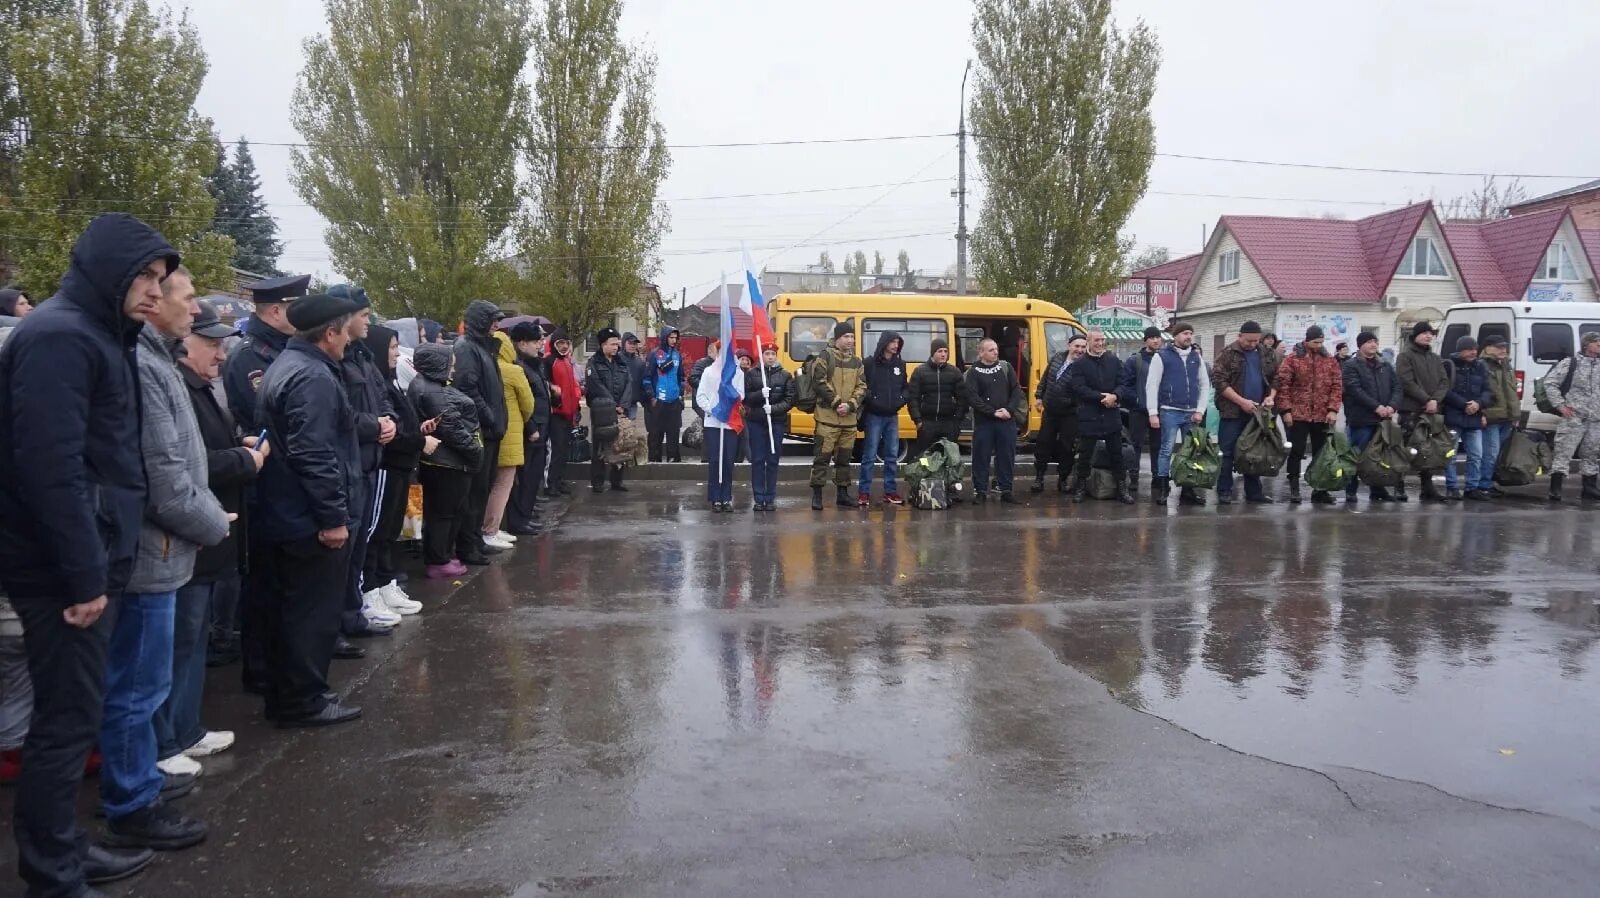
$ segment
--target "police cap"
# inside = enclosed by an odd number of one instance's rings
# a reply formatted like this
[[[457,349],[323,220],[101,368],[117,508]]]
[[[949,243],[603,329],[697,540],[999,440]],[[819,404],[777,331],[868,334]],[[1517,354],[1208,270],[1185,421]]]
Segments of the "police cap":
[[[282,277],[267,279],[250,284],[245,288],[250,291],[252,301],[256,303],[272,303],[289,302],[301,297],[307,297],[311,275],[291,275]]]

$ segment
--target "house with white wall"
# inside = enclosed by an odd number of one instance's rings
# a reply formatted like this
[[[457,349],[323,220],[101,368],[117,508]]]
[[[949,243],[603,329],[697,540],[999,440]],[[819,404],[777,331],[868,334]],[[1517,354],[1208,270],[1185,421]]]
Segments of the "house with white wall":
[[[1472,301],[1595,301],[1597,263],[1600,259],[1600,233],[1580,232],[1568,209],[1556,209],[1494,222],[1441,222],[1429,201],[1353,221],[1259,216],[1222,216],[1180,296],[1179,317],[1195,325],[1198,344],[1215,357],[1245,321],[1254,320],[1292,345],[1300,340],[1310,323],[1324,327],[1330,347],[1371,329],[1386,348],[1396,346],[1416,321],[1439,322],[1450,305]]]

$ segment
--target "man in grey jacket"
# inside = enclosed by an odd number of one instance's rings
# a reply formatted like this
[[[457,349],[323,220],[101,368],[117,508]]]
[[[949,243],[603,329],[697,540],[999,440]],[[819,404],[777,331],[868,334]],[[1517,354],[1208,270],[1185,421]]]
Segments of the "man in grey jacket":
[[[206,836],[206,826],[162,802],[164,776],[157,766],[157,741],[152,718],[169,693],[172,675],[176,591],[191,579],[199,547],[219,544],[226,538],[232,518],[207,487],[207,455],[193,409],[177,367],[177,351],[199,309],[189,273],[180,266],[163,284],[162,299],[139,335],[136,350],[141,406],[140,445],[148,491],[134,567],[120,604],[109,644],[101,745],[103,756],[101,799],[108,821],[108,842],[114,846],[174,850],[200,843]],[[190,787],[191,776],[175,778],[167,793]]]

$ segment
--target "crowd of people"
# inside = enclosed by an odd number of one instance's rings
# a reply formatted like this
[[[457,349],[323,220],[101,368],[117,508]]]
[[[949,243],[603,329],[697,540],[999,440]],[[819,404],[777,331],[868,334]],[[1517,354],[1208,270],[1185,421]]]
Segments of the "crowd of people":
[[[1342,414],[1358,450],[1392,417],[1408,426],[1441,411],[1464,447],[1466,470],[1420,471],[1421,499],[1493,500],[1496,450],[1517,423],[1520,404],[1504,341],[1460,339],[1448,360],[1433,350],[1434,328],[1419,323],[1393,365],[1366,332],[1347,361],[1328,351],[1320,328],[1280,356],[1253,321],[1208,365],[1185,323],[1147,332],[1139,352],[1119,360],[1099,330],[1074,336],[1027,395],[1017,366],[989,339],[964,373],[952,364],[946,341],[932,339],[929,360],[911,373],[900,334],[884,333],[867,359],[856,355],[853,325],[841,322],[825,350],[795,373],[780,365],[776,344],[737,354],[744,385],[741,434],[704,416],[717,388],[703,381],[719,347],[690,367],[670,326],[651,349],[634,335],[601,328],[580,376],[570,336],[476,299],[464,312],[459,338],[425,318],[376,323],[365,290],[346,284],[312,295],[308,275],[268,279],[250,286],[255,311],[238,334],[204,300],[164,236],[128,214],[98,216],[78,239],[56,295],[36,306],[21,290],[0,291],[0,680],[0,780],[14,781],[19,870],[33,896],[97,895],[89,886],[138,873],[157,851],[185,849],[206,839],[207,825],[179,808],[209,756],[231,748],[235,734],[205,728],[201,711],[207,668],[239,662],[244,690],[262,697],[264,716],[284,729],[349,724],[362,714],[330,686],[331,663],[364,656],[360,641],[387,635],[423,605],[409,595],[398,549],[414,483],[420,489],[422,574],[455,578],[539,530],[540,500],[570,492],[562,472],[586,433],[593,492],[626,492],[630,464],[680,460],[686,398],[703,420],[708,499],[716,511],[732,511],[735,465],[748,457],[754,509],[776,510],[779,456],[794,408],[816,409],[810,507],[820,510],[830,476],[839,507],[869,508],[881,458],[884,503],[900,506],[898,419],[905,408],[918,428],[913,455],[958,438],[971,415],[973,499],[1015,504],[1014,457],[1032,405],[1042,414],[1032,492],[1042,493],[1053,462],[1059,491],[1084,500],[1097,458],[1113,473],[1118,501],[1134,503],[1142,455],[1150,456],[1152,501],[1169,502],[1174,447],[1216,407],[1220,414],[1218,503],[1235,501],[1233,459],[1246,425],[1260,407],[1272,408],[1288,431],[1288,501],[1302,502],[1300,476]],[[1584,499],[1600,499],[1600,333],[1548,376],[1548,395],[1563,416],[1556,457],[1581,459]],[[77,790],[97,768],[105,834],[91,842],[76,818]],[[1274,502],[1259,477],[1243,476],[1245,502]],[[1371,490],[1372,501],[1406,501],[1405,487]],[[1179,503],[1204,506],[1202,490],[1181,488]],[[865,433],[857,479],[850,470],[858,433]],[[1333,503],[1331,492],[1313,490],[1312,503]],[[1344,501],[1358,501],[1351,476]]]
[[[274,277],[249,286],[255,310],[239,333],[201,299],[178,254],[163,236],[131,215],[97,217],[77,240],[57,294],[36,306],[21,290],[0,291],[0,690],[0,781],[14,783],[19,870],[31,896],[95,896],[92,885],[134,875],[158,852],[185,849],[206,839],[207,824],[180,809],[208,757],[233,747],[235,735],[203,726],[202,701],[208,669],[238,662],[245,691],[262,697],[264,716],[281,728],[324,727],[356,721],[362,714],[329,684],[332,662],[366,655],[360,641],[387,635],[423,605],[409,596],[398,547],[416,483],[422,494],[420,543],[426,577],[456,577],[538,530],[541,498],[569,492],[561,474],[583,401],[596,425],[607,413],[634,418],[647,391],[655,414],[674,401],[672,380],[647,377],[643,353],[621,356],[622,336],[606,330],[580,379],[567,334],[526,320],[501,328],[505,313],[488,300],[470,304],[458,339],[425,318],[376,323],[365,290],[346,284],[312,295],[309,276]],[[104,833],[91,842],[75,815],[79,785],[97,772]],[[623,489],[624,464],[597,438],[594,489]],[[676,375],[676,335],[669,335],[655,369]],[[677,453],[676,440],[666,438],[654,450]]]
[[[1288,352],[1251,320],[1210,364],[1201,356],[1192,326],[1179,320],[1164,331],[1150,326],[1139,349],[1124,360],[1109,351],[1102,331],[1075,334],[1050,360],[1031,397],[1042,423],[1035,437],[1035,494],[1043,492],[1053,462],[1059,491],[1080,502],[1089,496],[1091,467],[1103,464],[1116,482],[1115,499],[1132,505],[1139,490],[1141,457],[1148,453],[1152,502],[1171,501],[1173,452],[1215,405],[1221,463],[1215,491],[1218,504],[1238,501],[1237,480],[1243,480],[1243,502],[1268,505],[1276,501],[1259,474],[1234,475],[1237,446],[1259,408],[1269,409],[1286,434],[1285,478],[1289,503],[1305,502],[1301,476],[1343,417],[1350,446],[1359,453],[1374,439],[1381,423],[1393,419],[1407,435],[1425,418],[1439,416],[1458,439],[1463,471],[1454,464],[1415,471],[1422,501],[1492,501],[1505,495],[1494,480],[1500,449],[1520,421],[1521,399],[1505,338],[1460,338],[1448,358],[1433,346],[1438,331],[1426,321],[1415,324],[1393,364],[1385,358],[1375,333],[1361,332],[1353,355],[1343,343],[1330,352],[1322,328],[1313,325]],[[973,500],[1015,504],[1014,465],[1019,433],[1027,426],[1027,400],[1018,371],[989,339],[979,343],[977,360],[963,373],[951,365],[946,341],[931,340],[930,360],[908,376],[899,335],[885,332],[870,358],[856,357],[853,326],[839,323],[828,346],[804,370],[816,393],[816,432],[810,482],[812,509],[821,509],[831,466],[838,507],[870,508],[877,461],[883,459],[883,503],[904,504],[898,489],[898,415],[905,408],[918,429],[912,457],[943,439],[957,439],[970,413]],[[1600,500],[1600,333],[1585,333],[1580,355],[1559,362],[1545,378],[1548,396],[1563,418],[1555,437],[1555,459],[1579,459],[1583,500]],[[1368,487],[1372,502],[1407,502],[1404,481],[1394,488]],[[859,434],[863,434],[858,489],[852,497],[849,466]],[[1180,505],[1207,505],[1201,488],[1179,487]],[[1550,478],[1549,499],[1560,502],[1566,473],[1562,464]],[[1357,504],[1360,483],[1353,471],[1343,489],[1346,504]],[[1335,504],[1334,490],[1310,490],[1310,503]],[[771,475],[751,471],[758,484]]]

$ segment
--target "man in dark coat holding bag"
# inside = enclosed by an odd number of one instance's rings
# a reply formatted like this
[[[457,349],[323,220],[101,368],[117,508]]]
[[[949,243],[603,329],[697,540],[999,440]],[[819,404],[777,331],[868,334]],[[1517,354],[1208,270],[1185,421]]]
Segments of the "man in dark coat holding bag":
[[[1122,378],[1122,364],[1115,354],[1107,351],[1105,334],[1099,330],[1091,330],[1088,335],[1088,348],[1084,356],[1071,365],[1067,377],[1078,402],[1077,484],[1073,492],[1074,501],[1080,502],[1087,497],[1096,444],[1104,440],[1117,486],[1118,500],[1127,505],[1135,501],[1129,490],[1124,467],[1122,419],[1118,391]]]
[[[1349,442],[1356,452],[1364,451],[1375,435],[1381,422],[1394,417],[1402,400],[1403,392],[1394,368],[1381,355],[1377,335],[1363,331],[1357,338],[1357,354],[1342,366],[1343,398]],[[1404,501],[1404,496],[1391,496],[1385,487],[1373,486],[1368,488],[1373,502]],[[1353,475],[1346,486],[1345,503],[1356,503],[1359,480]]]

